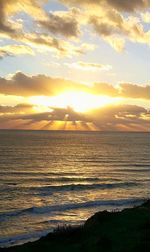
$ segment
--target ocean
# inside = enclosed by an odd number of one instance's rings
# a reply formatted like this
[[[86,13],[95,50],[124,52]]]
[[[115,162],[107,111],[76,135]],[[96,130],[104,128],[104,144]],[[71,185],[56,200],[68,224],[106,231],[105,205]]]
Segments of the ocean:
[[[5,247],[23,243],[35,240],[51,231],[61,225],[75,225],[83,223],[86,219],[96,212],[104,209],[117,211],[127,207],[131,207],[142,203],[145,199],[149,198],[150,192],[150,133],[100,132],[70,132],[48,131],[36,131],[0,130],[0,247]]]

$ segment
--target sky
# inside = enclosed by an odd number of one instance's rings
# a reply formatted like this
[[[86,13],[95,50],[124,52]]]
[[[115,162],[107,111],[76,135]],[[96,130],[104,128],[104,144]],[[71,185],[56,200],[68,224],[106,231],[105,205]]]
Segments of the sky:
[[[101,131],[150,131],[150,12],[150,0],[31,0],[0,0],[0,129],[24,129],[47,130],[72,130]]]

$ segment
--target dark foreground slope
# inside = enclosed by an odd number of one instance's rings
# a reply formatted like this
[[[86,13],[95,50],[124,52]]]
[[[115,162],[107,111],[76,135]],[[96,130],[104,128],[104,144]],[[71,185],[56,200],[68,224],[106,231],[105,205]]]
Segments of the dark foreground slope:
[[[14,252],[49,251],[49,252],[54,251],[69,252],[80,251],[85,252],[89,251],[94,252],[102,251],[103,252],[107,251],[116,252],[146,252],[150,251],[150,201],[148,201],[141,206],[130,209],[125,209],[120,212],[109,212],[105,211],[97,213],[86,221],[84,225],[75,228],[71,227],[66,227],[59,229],[36,242],[30,243],[20,246],[13,247],[8,249],[2,249],[3,252]]]

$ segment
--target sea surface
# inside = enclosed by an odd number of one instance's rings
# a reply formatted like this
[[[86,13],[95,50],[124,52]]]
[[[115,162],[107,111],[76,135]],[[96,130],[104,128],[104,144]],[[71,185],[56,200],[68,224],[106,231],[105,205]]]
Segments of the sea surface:
[[[34,131],[6,131],[1,130],[0,133],[0,247],[9,246],[35,240],[53,230],[59,225],[76,225],[83,222],[89,217],[97,211],[104,210],[118,210],[140,204],[150,196],[150,133],[128,133],[78,132]]]

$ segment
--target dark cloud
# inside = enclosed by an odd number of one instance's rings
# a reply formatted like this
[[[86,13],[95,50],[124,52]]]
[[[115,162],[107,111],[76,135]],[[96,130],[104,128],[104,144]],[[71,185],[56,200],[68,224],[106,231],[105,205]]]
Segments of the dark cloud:
[[[74,10],[69,11],[71,12],[51,13],[49,14],[47,19],[39,21],[39,24],[44,28],[50,32],[54,34],[62,35],[65,37],[78,37],[78,36],[80,33],[79,29],[79,25],[75,15],[76,14]]]
[[[79,26],[76,18],[76,12],[74,8],[69,12],[64,12],[67,14],[61,15],[54,13],[49,14],[44,10],[43,5],[46,1],[44,0],[22,0],[21,2],[18,0],[0,0],[0,37],[5,38],[9,38],[13,40],[24,44],[31,45],[37,48],[42,48],[42,50],[49,51],[49,50],[62,56],[76,54],[80,54],[80,46],[73,45],[69,42],[62,39],[57,38],[57,36],[50,36],[49,31],[55,35],[59,34],[68,37],[75,37],[79,35]],[[25,23],[20,24],[15,21],[10,20],[15,14],[20,12],[24,12],[28,14],[32,19],[34,27],[36,27],[35,32],[31,32],[30,27],[23,27]],[[3,57],[10,55],[9,53],[3,53]],[[39,22],[42,27],[39,32]]]
[[[133,1],[129,0],[106,0],[107,3],[116,9],[122,11],[131,12],[135,12],[133,11],[144,9],[150,6],[150,1],[148,0],[131,0]]]
[[[121,83],[119,86],[115,87],[113,85],[105,83],[95,83],[92,89],[91,90],[93,93],[101,95],[106,95],[114,97],[120,97],[137,99],[141,99],[150,100],[150,85],[140,86],[136,84],[131,84]]]
[[[24,34],[18,37],[20,38],[17,38],[21,41],[34,46],[42,46],[50,49],[54,49],[55,50],[61,54],[67,54],[67,49],[65,45],[66,44],[62,42],[64,41],[61,41],[46,34],[42,34],[38,33],[34,32],[36,33],[28,34]]]
[[[22,0],[20,3],[20,0],[0,0],[0,33],[10,37],[13,38],[15,38],[18,32],[21,32],[15,28],[12,24],[13,23],[9,20],[9,16],[10,18],[11,14],[16,14],[14,13],[19,12],[23,11],[31,15],[32,13],[34,17],[38,16],[41,12],[41,15],[43,12],[41,3],[43,2],[44,4],[44,0]]]
[[[4,34],[6,33],[7,35],[7,33],[11,35],[12,35],[16,32],[15,31],[11,26],[11,24],[7,21],[6,16],[5,10],[6,6],[6,5],[8,2],[7,0],[5,1],[6,0],[1,0],[0,3],[0,33],[4,33]]]
[[[117,10],[129,12],[132,12],[137,10],[144,9],[148,7],[150,7],[150,1],[148,0],[115,0],[71,0],[73,1],[67,0],[61,0],[59,1],[70,5],[78,4],[81,5],[89,4],[93,5],[94,4],[100,6],[102,4],[107,4],[107,5],[112,7],[116,9]]]
[[[134,12],[138,11],[138,15],[140,11],[144,12],[144,10],[150,7],[150,0],[135,0],[131,1],[121,0],[75,0],[71,1],[67,0],[61,0],[66,4],[74,6],[75,4],[79,5],[84,6],[84,11],[87,18],[87,23],[91,25],[97,35],[101,37],[106,42],[110,44],[113,48],[119,52],[124,51],[126,39],[129,39],[130,41],[150,45],[149,35],[149,31],[145,31],[143,23],[139,18],[135,18],[133,15]],[[124,12],[128,12],[127,15],[124,15]]]
[[[82,128],[82,130],[90,130],[90,126],[88,126],[88,118],[84,114],[73,111],[73,109],[69,107],[67,108],[54,108],[50,109],[50,112],[44,112],[40,113],[33,111],[35,112],[21,113],[6,113],[4,114],[0,113],[0,128],[6,129],[10,128],[21,129],[41,129],[46,130],[44,129],[55,130],[75,129],[77,130]],[[7,107],[6,112],[14,110],[14,106],[13,108]],[[24,111],[24,107],[23,106],[22,111]]]
[[[98,108],[86,113],[82,113],[76,112],[70,107],[66,108],[51,108],[50,112],[37,113],[39,112],[34,112],[21,113],[20,111],[25,112],[26,108],[28,111],[28,105],[19,105],[14,107],[6,107],[0,106],[0,128],[19,128],[26,129],[24,128],[37,129],[71,129],[73,128],[77,130],[91,130],[116,131],[149,131],[150,127],[150,114],[147,110],[142,107],[133,105],[124,105],[110,106],[103,108]],[[30,110],[30,104],[29,107]],[[60,125],[60,127],[57,126]]]
[[[86,116],[82,113],[77,112],[75,111],[70,107],[66,108],[54,108],[52,112],[51,113],[51,119],[54,120],[59,120],[74,121],[85,121],[86,123],[87,119]]]
[[[33,109],[33,105],[27,104],[19,104],[15,106],[8,106],[0,105],[0,114],[7,114],[7,113],[9,114],[14,113],[12,114],[17,113],[26,113],[32,110]]]
[[[104,108],[100,108],[93,110],[89,113],[89,115],[91,119],[99,129],[106,131],[119,130],[141,130],[143,129],[149,131],[150,127],[150,112],[144,108],[139,106],[133,105],[118,105],[116,106],[109,106]]]
[[[43,121],[41,120],[48,121],[85,121],[85,122],[87,121],[86,116],[82,113],[77,112],[72,109],[71,107],[66,107],[68,108],[50,108],[51,111],[49,112],[35,113],[35,112],[30,114],[15,116],[15,120],[16,118],[18,119],[29,120],[29,119],[33,121]]]
[[[91,109],[90,115],[91,113],[93,117],[98,119],[99,120],[100,118],[104,119],[104,118],[108,120],[112,120],[114,118],[115,120],[120,117],[125,118],[129,116],[130,115],[134,115],[132,116],[138,117],[143,113],[148,113],[146,109],[140,106],[132,105],[126,105],[122,104],[124,105],[107,106],[103,108],[99,108],[92,110]]]
[[[3,94],[9,95],[26,96],[37,96],[41,95],[50,96],[56,95],[64,91],[69,90],[80,90],[84,91],[88,88],[84,85],[75,83],[71,81],[63,79],[52,78],[44,75],[31,76],[31,77],[24,74],[20,72],[19,72],[14,75],[13,75],[11,79],[0,78],[0,93]]]
[[[106,36],[110,36],[111,35],[120,32],[116,29],[118,28],[111,25],[108,23],[102,21],[100,17],[100,20],[98,17],[94,16],[92,16],[89,20],[89,22],[93,27],[96,33],[100,35]]]
[[[108,42],[110,41],[106,39],[109,38],[111,42],[110,44],[114,45],[113,44],[113,40],[121,35],[122,35],[122,39],[126,37],[131,40],[136,42],[149,44],[149,38],[145,32],[144,31],[143,27],[139,22],[139,21],[133,18],[127,19],[129,18],[123,18],[123,16],[117,12],[112,10],[110,12],[110,10],[106,12],[106,16],[105,17],[101,17],[94,15],[90,16],[89,19],[89,23],[93,28],[96,33],[97,34],[102,37]]]
[[[121,84],[121,95],[125,97],[131,97],[135,98],[148,99],[149,101],[150,97],[150,85],[144,86],[146,87],[130,84]]]
[[[62,2],[70,5],[74,7],[77,4],[83,5],[88,4],[87,10],[85,7],[83,12],[78,10],[77,8],[73,8],[66,11],[60,11],[48,13],[44,9],[43,4],[47,1],[43,0],[22,0],[21,2],[18,0],[0,0],[0,36],[3,38],[9,38],[18,42],[33,46],[37,48],[41,48],[46,51],[49,50],[62,56],[80,54],[87,52],[81,45],[77,46],[69,41],[59,38],[60,35],[66,38],[77,38],[80,34],[80,26],[91,24],[95,32],[100,36],[115,49],[121,52],[124,48],[125,41],[123,37],[122,40],[114,36],[125,36],[132,41],[140,43],[150,44],[149,39],[149,33],[144,30],[141,21],[137,21],[129,20],[120,14],[121,11],[133,12],[137,10],[143,10],[146,8],[150,7],[150,0],[135,0],[131,1],[127,0],[73,0],[72,1],[66,0],[59,0]],[[35,32],[31,32],[30,27],[27,27],[24,21],[20,27],[16,21],[12,21],[12,17],[18,12],[26,12],[32,19]],[[92,9],[91,5],[95,4],[102,8],[101,13],[95,7],[95,15],[89,13]],[[11,54],[5,53],[3,57]],[[101,14],[105,15],[101,18]],[[38,28],[40,23],[40,29]]]

